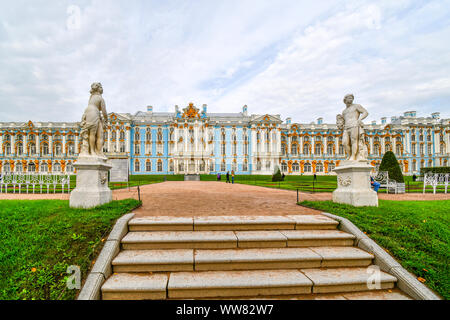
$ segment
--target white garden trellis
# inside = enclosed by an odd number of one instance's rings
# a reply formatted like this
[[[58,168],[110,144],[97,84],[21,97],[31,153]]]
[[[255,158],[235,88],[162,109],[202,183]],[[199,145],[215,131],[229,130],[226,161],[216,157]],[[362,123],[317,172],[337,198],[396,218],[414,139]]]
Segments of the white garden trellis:
[[[34,195],[38,189],[41,194],[44,185],[48,194],[51,190],[49,189],[54,188],[52,193],[56,193],[56,188],[60,185],[62,193],[65,193],[67,188],[67,193],[70,193],[70,174],[35,173],[18,173],[14,172],[12,173],[4,173],[0,178],[0,193],[8,193],[8,188],[12,186],[12,193],[15,193],[18,186],[18,193],[26,193],[21,190],[26,190],[27,195],[31,190]]]
[[[438,186],[444,186],[445,188],[445,193],[447,193],[447,191],[449,183],[450,173],[442,174],[444,173],[426,173],[424,176],[423,192],[424,194],[426,190],[426,186],[432,186],[433,188],[433,193],[435,194]]]

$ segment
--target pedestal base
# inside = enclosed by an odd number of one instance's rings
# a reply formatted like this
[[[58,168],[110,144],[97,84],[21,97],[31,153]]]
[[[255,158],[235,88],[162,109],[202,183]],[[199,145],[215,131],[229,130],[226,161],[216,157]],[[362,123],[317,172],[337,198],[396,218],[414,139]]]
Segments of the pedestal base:
[[[75,208],[82,208],[89,209],[112,201],[112,192],[108,186],[108,172],[112,166],[106,163],[104,159],[92,157],[86,157],[78,159],[74,166],[77,170],[76,187],[71,193],[70,198],[70,207]]]
[[[370,180],[370,173],[373,168],[372,166],[364,162],[347,162],[333,170],[337,173],[338,187],[333,193],[333,202],[352,205],[356,207],[367,206],[374,206],[378,207],[378,197],[376,192],[371,189]]]

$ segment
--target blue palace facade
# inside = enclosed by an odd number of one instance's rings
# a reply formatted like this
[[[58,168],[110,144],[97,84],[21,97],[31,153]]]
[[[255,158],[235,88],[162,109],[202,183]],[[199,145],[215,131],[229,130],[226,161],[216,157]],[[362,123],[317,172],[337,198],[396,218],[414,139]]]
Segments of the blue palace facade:
[[[288,118],[283,121],[280,115],[264,114],[249,114],[246,105],[238,113],[209,113],[206,104],[199,108],[192,103],[181,110],[176,105],[174,112],[154,112],[151,106],[134,114],[124,113],[110,113],[108,126],[104,133],[104,151],[109,159],[121,159],[128,163],[129,173],[134,175],[151,174],[214,174],[234,171],[238,174],[271,174],[278,165],[286,175],[333,174],[332,169],[345,159],[341,133],[334,124],[323,123],[322,117],[312,124],[297,123]],[[390,149],[395,153],[404,174],[418,173],[421,167],[448,166],[450,151],[450,119],[440,119],[440,113],[434,113],[429,117],[417,117],[415,111],[409,111],[398,117],[382,118],[380,122],[365,123],[365,140],[369,153],[369,161],[376,167],[380,164],[383,154]],[[0,122],[0,172],[32,172],[73,173],[80,146],[79,133],[79,123],[39,122]]]

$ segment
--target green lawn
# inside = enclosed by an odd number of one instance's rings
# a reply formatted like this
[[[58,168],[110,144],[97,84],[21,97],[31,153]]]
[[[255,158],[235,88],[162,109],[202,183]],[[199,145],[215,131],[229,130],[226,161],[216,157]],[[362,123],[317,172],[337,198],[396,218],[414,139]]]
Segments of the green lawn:
[[[67,267],[71,265],[79,265],[84,280],[93,260],[101,249],[103,241],[110,231],[116,219],[128,212],[140,204],[137,200],[130,199],[117,201],[89,210],[73,209],[69,207],[69,201],[55,200],[18,201],[4,200],[0,201],[0,300],[33,299],[74,299],[78,291],[66,289]]]
[[[450,235],[450,200],[436,201],[391,201],[379,200],[379,207],[366,207],[358,208],[348,205],[336,204],[330,201],[304,201],[299,204],[341,216],[349,219],[364,232],[396,258],[401,263],[403,267],[417,276],[426,280],[425,284],[440,294],[446,299],[450,299],[450,249],[449,245]]]

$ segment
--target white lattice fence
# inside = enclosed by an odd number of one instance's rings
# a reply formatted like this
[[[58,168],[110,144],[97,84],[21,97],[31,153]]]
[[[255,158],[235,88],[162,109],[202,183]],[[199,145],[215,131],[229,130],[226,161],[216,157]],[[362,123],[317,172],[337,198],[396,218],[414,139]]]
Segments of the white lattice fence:
[[[46,186],[47,193],[55,193],[60,188],[62,193],[70,192],[70,174],[51,174],[29,173],[4,173],[0,179],[0,193],[8,193],[8,190],[12,188],[9,192],[14,193],[36,193],[43,193],[43,186]]]

